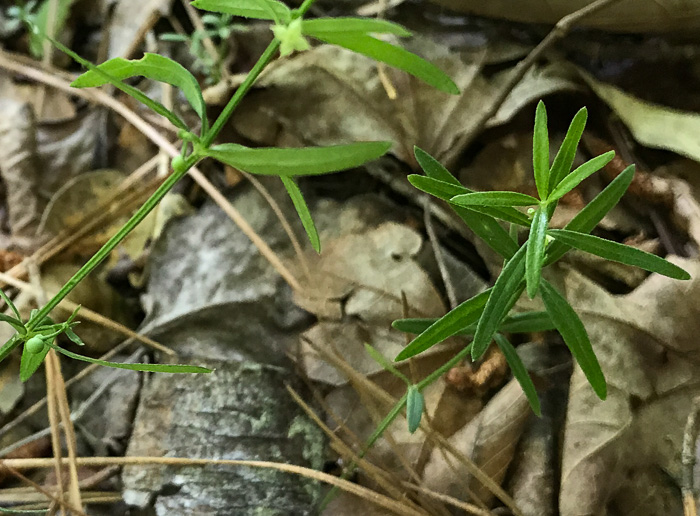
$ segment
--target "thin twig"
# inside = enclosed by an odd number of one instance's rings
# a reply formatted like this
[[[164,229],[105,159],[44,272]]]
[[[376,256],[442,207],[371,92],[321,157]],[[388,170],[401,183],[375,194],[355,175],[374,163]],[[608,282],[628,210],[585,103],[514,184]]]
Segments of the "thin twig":
[[[682,462],[681,490],[683,499],[684,511],[684,516],[697,516],[697,512],[694,483],[694,469],[696,462],[696,456],[698,436],[700,421],[700,397],[697,397],[693,400],[692,405],[685,428],[683,442],[681,464]]]

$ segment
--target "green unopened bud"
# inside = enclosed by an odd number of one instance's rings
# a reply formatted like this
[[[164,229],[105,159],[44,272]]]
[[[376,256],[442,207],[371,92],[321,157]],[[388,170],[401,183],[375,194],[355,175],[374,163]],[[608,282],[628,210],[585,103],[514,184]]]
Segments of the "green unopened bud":
[[[180,154],[172,159],[171,165],[174,172],[177,173],[185,172],[186,166],[185,160]]]
[[[25,347],[28,352],[33,354],[37,354],[42,352],[45,348],[46,344],[42,337],[38,336],[34,336],[25,343]]]

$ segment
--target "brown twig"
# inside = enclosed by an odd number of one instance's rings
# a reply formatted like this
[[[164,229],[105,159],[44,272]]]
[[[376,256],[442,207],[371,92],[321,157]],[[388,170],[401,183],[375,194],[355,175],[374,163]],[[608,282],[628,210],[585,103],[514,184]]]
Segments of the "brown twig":
[[[696,397],[693,401],[690,413],[689,413],[685,428],[683,441],[681,462],[682,464],[681,489],[683,500],[684,512],[684,516],[697,516],[697,510],[695,497],[694,480],[694,469],[696,461],[696,451],[700,422],[700,397]]]
[[[545,38],[521,61],[516,65],[505,82],[501,87],[496,96],[475,116],[476,120],[470,130],[459,137],[454,146],[458,148],[463,148],[471,142],[484,128],[486,124],[498,111],[517,84],[522,80],[525,75],[543,55],[547,51],[559,40],[565,36],[573,27],[589,16],[621,0],[597,0],[587,6],[561,18]],[[452,163],[445,164],[449,169]],[[456,159],[456,155],[452,159]]]

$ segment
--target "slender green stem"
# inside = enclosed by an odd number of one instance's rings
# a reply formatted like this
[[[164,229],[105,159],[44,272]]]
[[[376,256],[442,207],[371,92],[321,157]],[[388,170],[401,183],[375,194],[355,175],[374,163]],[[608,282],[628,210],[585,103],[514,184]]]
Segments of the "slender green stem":
[[[38,311],[26,325],[28,331],[33,330],[75,287],[81,281],[96,268],[139,223],[154,209],[159,202],[199,159],[197,155],[191,155],[186,160],[184,169],[169,176],[141,207],[113,237],[109,239],[97,253],[78,271],[74,275],[45,306]],[[0,361],[7,357],[12,350],[20,344],[21,340],[7,342],[0,350]]]
[[[210,147],[216,137],[221,131],[243,98],[251,88],[263,70],[272,60],[280,45],[280,41],[275,38],[267,47],[257,62],[247,75],[244,81],[237,89],[211,128],[202,139],[202,145],[206,148]],[[315,0],[305,0],[301,6],[295,12],[294,19],[302,17],[308,10]]]

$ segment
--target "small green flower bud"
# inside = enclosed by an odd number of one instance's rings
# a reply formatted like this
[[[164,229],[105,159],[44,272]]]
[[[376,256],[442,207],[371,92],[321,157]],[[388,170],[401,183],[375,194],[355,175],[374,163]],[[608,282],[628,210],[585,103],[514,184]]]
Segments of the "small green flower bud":
[[[28,340],[25,344],[25,348],[29,353],[36,354],[40,353],[44,350],[46,345],[44,340],[39,336],[34,336]]]
[[[172,159],[171,165],[174,172],[177,173],[184,172],[185,168],[185,161],[184,159],[180,154]]]

